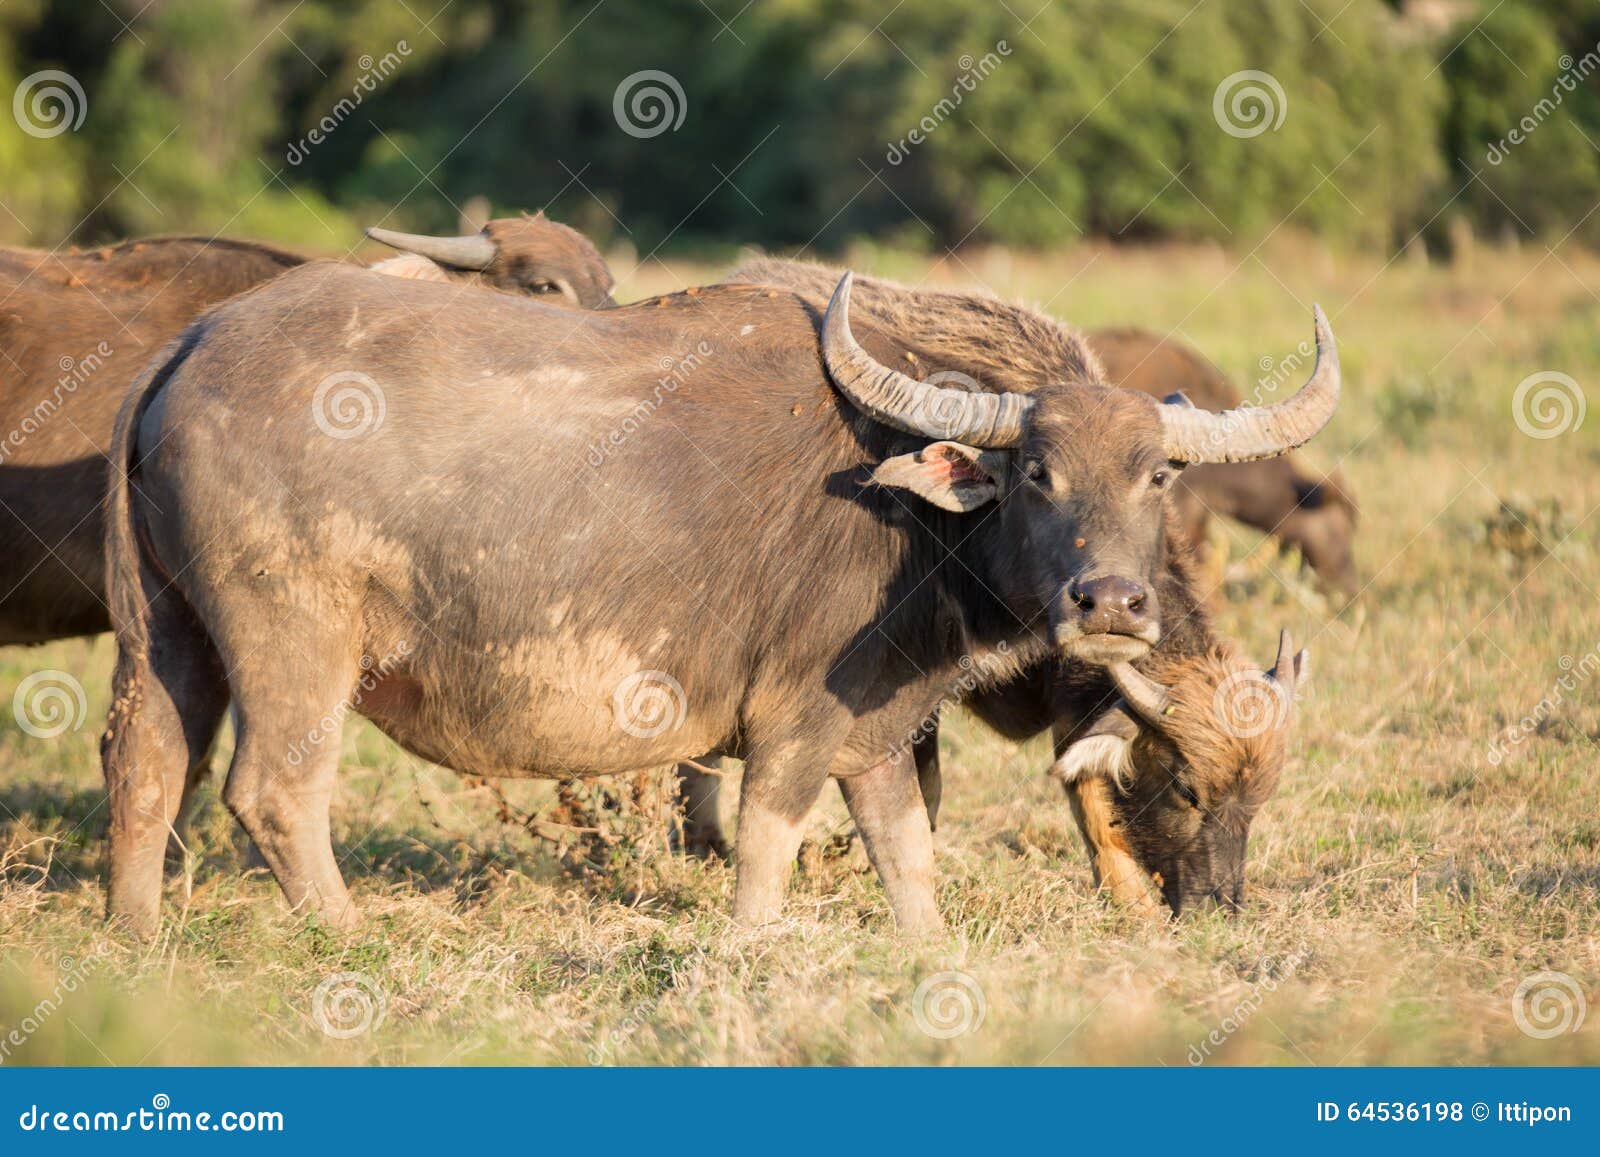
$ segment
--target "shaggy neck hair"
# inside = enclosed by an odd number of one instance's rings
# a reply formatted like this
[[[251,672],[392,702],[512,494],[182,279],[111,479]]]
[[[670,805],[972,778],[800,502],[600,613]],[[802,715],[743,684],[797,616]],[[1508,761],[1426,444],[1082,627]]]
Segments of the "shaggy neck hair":
[[[1033,308],[1005,302],[981,292],[954,292],[918,289],[883,279],[855,277],[851,300],[851,316],[866,318],[889,332],[913,335],[917,346],[947,363],[930,367],[909,361],[895,367],[919,379],[942,368],[961,367],[987,389],[1029,392],[1052,383],[1105,384],[1104,369],[1081,333]],[[825,307],[844,270],[815,263],[764,258],[745,263],[726,277],[727,282],[783,287]],[[961,388],[959,382],[940,382],[952,388]]]

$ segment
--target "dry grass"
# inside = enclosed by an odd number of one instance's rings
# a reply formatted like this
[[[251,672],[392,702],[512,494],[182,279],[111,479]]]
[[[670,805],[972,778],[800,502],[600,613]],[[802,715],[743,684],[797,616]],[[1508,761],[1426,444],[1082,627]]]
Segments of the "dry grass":
[[[948,937],[923,944],[898,939],[861,853],[809,855],[784,927],[751,934],[729,928],[730,871],[674,859],[657,840],[618,849],[604,871],[578,880],[560,872],[548,848],[498,820],[493,794],[352,728],[336,814],[336,844],[368,920],[356,935],[336,936],[285,915],[269,878],[245,872],[244,845],[210,791],[190,835],[191,862],[169,891],[174,919],[153,947],[100,943],[104,814],[94,744],[111,652],[106,640],[3,653],[0,701],[41,668],[70,671],[88,691],[88,723],[53,740],[34,739],[0,714],[0,1063],[426,1062],[639,1063],[1191,1063],[1525,1063],[1600,1063],[1600,1010],[1580,1032],[1536,1040],[1513,1023],[1513,993],[1525,976],[1562,971],[1595,1003],[1600,986],[1600,682],[1583,679],[1522,743],[1505,738],[1599,642],[1600,421],[1549,441],[1524,436],[1510,418],[1513,388],[1533,371],[1563,370],[1600,401],[1600,264],[1576,254],[1478,254],[1472,267],[1443,269],[1342,259],[1288,241],[1243,259],[1208,250],[1114,253],[1089,248],[1055,261],[977,253],[933,271],[935,281],[984,282],[1084,324],[1131,320],[1180,331],[1246,384],[1310,334],[1308,292],[1329,308],[1342,341],[1349,399],[1317,451],[1343,459],[1363,506],[1364,595],[1336,618],[1244,530],[1226,534],[1239,568],[1222,624],[1265,659],[1281,624],[1311,643],[1317,671],[1292,770],[1257,826],[1251,856],[1253,904],[1246,919],[1201,916],[1174,927],[1142,925],[1097,901],[1067,808],[1036,744],[1019,750],[959,718],[947,730],[946,822],[938,836]],[[914,993],[920,981],[948,970],[970,975],[986,1006],[981,1025],[949,1040],[919,1029]],[[348,1040],[325,1035],[312,1012],[318,983],[345,972],[362,973],[383,999],[383,1020]],[[623,281],[628,297],[708,274],[655,266]],[[919,262],[882,253],[856,264],[917,279]],[[841,823],[833,800],[816,822],[819,846]],[[507,795],[530,807],[549,787],[512,784]]]

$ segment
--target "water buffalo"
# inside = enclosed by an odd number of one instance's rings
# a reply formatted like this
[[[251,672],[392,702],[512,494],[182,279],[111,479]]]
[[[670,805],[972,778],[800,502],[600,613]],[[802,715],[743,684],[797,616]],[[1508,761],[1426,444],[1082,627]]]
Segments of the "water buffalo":
[[[1185,473],[1177,494],[1187,536],[1202,553],[1210,548],[1206,525],[1211,514],[1227,516],[1272,535],[1285,544],[1296,546],[1321,582],[1341,595],[1352,596],[1359,587],[1352,546],[1358,510],[1340,470],[1323,475],[1312,471],[1293,454],[1277,458],[1248,463],[1205,464]],[[1202,409],[1221,411],[1240,405],[1240,395],[1224,374],[1190,345],[1137,328],[1119,327],[1092,330],[1086,335],[1113,383],[1161,397],[1179,390]]]
[[[966,363],[1051,373],[1027,392],[918,381],[889,366],[946,348],[937,311],[897,328],[851,330],[848,274],[827,303],[767,286],[717,285],[605,311],[571,313],[501,294],[459,300],[446,285],[388,280],[348,266],[306,266],[208,312],[155,358],[118,413],[108,537],[108,577],[119,652],[103,756],[112,810],[108,914],[147,931],[159,918],[162,852],[193,761],[210,740],[231,689],[239,736],[223,797],[265,856],[292,907],[343,923],[355,917],[328,839],[338,720],[356,710],[418,756],[478,773],[567,777],[653,769],[709,751],[745,759],[734,915],[746,924],[775,917],[810,808],[828,777],[836,777],[902,927],[936,927],[930,827],[906,744],[972,658],[998,677],[1053,653],[1101,663],[1140,657],[1160,637],[1161,611],[1148,577],[1161,547],[1165,492],[1183,463],[1268,457],[1300,446],[1331,418],[1340,391],[1333,335],[1317,312],[1318,363],[1302,391],[1273,407],[1218,416],[1105,385],[1089,347],[1061,327],[992,332]],[[360,429],[325,429],[330,383],[369,393]],[[431,318],[431,335],[411,342],[418,314]],[[982,298],[949,308],[988,311]]]
[[[1216,633],[1200,598],[1181,506],[1167,513],[1167,531],[1153,581],[1162,611],[1162,639],[1137,670],[1120,663],[1110,669],[1050,654],[1004,682],[989,682],[964,690],[959,701],[999,732],[1018,742],[1051,731],[1059,758],[1053,770],[1066,786],[1098,883],[1129,905],[1149,911],[1147,878],[1156,879],[1172,912],[1211,897],[1236,907],[1242,893],[1245,841],[1251,819],[1274,788],[1287,754],[1287,728],[1297,669],[1284,650],[1269,677],[1244,664],[1233,645]],[[1022,307],[987,301],[981,310],[951,309],[946,295],[865,279],[859,284],[858,312],[897,333],[911,332],[912,319],[937,315],[943,337],[937,360],[927,355],[906,360],[917,374],[971,373],[995,380],[998,367],[974,365],[969,351],[990,335],[1030,333],[1033,351],[1052,348],[1039,334],[1060,324]],[[680,766],[685,848],[692,853],[727,855],[729,846],[720,824],[717,778],[687,764]],[[814,264],[763,259],[741,267],[729,279],[815,294],[833,282],[839,271]],[[930,821],[936,820],[941,796],[937,714],[916,735],[913,754]],[[1124,689],[1149,690],[1151,678],[1168,687],[1169,703],[1185,705],[1182,713],[1137,712],[1131,704],[1151,702]],[[1007,368],[996,383],[1017,390],[1030,386]],[[1264,724],[1255,716],[1271,708]]]
[[[111,625],[105,603],[102,511],[111,434],[116,410],[130,382],[150,356],[207,307],[310,260],[272,246],[223,238],[179,237],[130,242],[86,253],[0,250],[0,645],[38,642],[105,631]],[[432,238],[372,229],[375,239],[449,264],[457,279],[502,290],[541,294],[587,308],[610,304],[610,271],[584,236],[541,216],[491,221],[481,234],[464,238]]]

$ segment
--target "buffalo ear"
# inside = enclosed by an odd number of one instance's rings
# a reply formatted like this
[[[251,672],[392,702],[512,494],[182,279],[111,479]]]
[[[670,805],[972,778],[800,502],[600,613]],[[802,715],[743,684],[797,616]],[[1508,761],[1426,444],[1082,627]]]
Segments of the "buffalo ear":
[[[1005,469],[1004,452],[981,450],[951,441],[934,442],[916,452],[887,459],[873,471],[871,479],[875,484],[909,490],[942,509],[958,513],[970,512],[995,498]]]
[[[1082,736],[1071,744],[1053,764],[1051,774],[1065,784],[1092,777],[1107,777],[1122,785],[1132,771],[1131,753],[1133,741],[1139,736],[1140,725],[1120,698],[1117,703],[1097,717]]]

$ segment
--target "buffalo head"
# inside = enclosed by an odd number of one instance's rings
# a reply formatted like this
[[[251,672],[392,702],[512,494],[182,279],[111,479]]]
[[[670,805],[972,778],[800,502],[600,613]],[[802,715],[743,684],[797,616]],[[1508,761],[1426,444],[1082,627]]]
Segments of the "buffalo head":
[[[410,234],[370,227],[366,235],[386,245],[427,258],[450,269],[469,272],[483,285],[505,292],[551,295],[579,308],[611,308],[612,275],[595,246],[579,232],[539,214],[490,221],[479,234],[449,237]]]
[[[1296,690],[1307,677],[1307,651],[1294,654],[1288,632],[1282,632],[1278,657],[1271,670],[1262,671],[1236,657],[1231,648],[1221,644],[1205,655],[1181,657],[1153,654],[1142,672],[1120,662],[1108,668],[1121,698],[1065,750],[1054,770],[1067,781],[1083,775],[1106,775],[1112,783],[1112,827],[1142,869],[1154,880],[1174,915],[1211,899],[1232,912],[1243,905],[1246,845],[1251,821],[1276,788],[1284,764]]]
[[[1283,454],[1306,442],[1330,420],[1339,399],[1340,377],[1335,343],[1324,314],[1315,310],[1317,362],[1310,379],[1294,396],[1272,406],[1209,413],[1175,397],[1162,402],[1144,393],[1104,385],[1098,364],[1088,357],[1081,380],[1050,384],[1028,392],[996,392],[958,374],[922,381],[875,360],[853,337],[848,318],[852,278],[846,273],[835,290],[824,321],[823,355],[834,385],[863,413],[893,428],[930,440],[927,446],[883,461],[872,475],[877,484],[911,491],[943,510],[973,514],[974,530],[993,519],[991,540],[1004,555],[986,567],[1000,585],[994,591],[1029,634],[1043,638],[1062,656],[1099,664],[1138,659],[1160,639],[1162,619],[1153,581],[1162,556],[1165,495],[1186,464],[1254,460]]]

